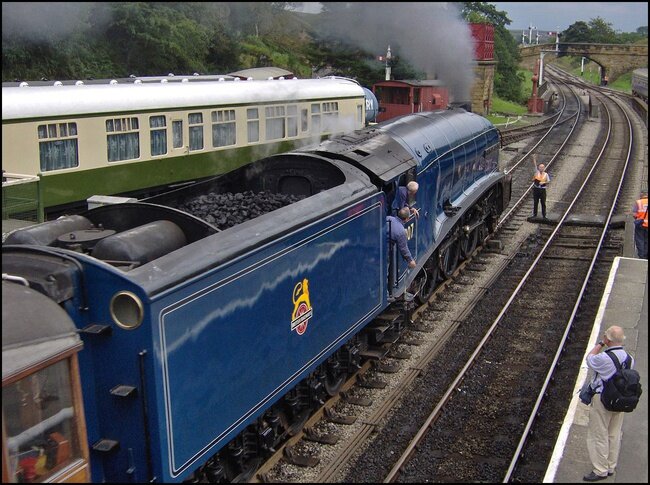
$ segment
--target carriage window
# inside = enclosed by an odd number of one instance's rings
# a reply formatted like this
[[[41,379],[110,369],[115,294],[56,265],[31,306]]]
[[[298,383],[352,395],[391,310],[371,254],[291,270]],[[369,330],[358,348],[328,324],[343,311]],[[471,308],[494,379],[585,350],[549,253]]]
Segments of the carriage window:
[[[287,108],[287,136],[291,137],[293,136],[297,136],[298,132],[297,105],[288,105]]]
[[[285,106],[271,106],[265,108],[266,126],[266,139],[268,140],[284,138],[286,136],[285,125]]]
[[[320,104],[311,104],[312,126],[312,133],[321,133],[321,127]]]
[[[37,132],[39,140],[40,168],[41,172],[77,167],[79,165],[78,154],[78,144],[76,123],[55,123],[57,124],[38,125]]]
[[[119,118],[106,120],[107,142],[107,157],[109,162],[139,158],[140,154],[139,149],[139,123],[137,118]]]
[[[151,135],[151,156],[159,155],[167,154],[167,138],[166,121],[165,116],[151,116],[149,120],[150,121]]]
[[[204,145],[203,140],[203,117],[202,113],[190,113],[188,118],[190,145],[189,147],[190,151],[203,149]]]
[[[232,145],[236,144],[236,133],[235,110],[220,110],[211,112],[212,126],[212,144],[214,148],[218,147]]]
[[[338,119],[339,113],[338,102],[327,102],[322,104],[323,127],[321,131],[332,132],[337,130]]]
[[[173,148],[181,148],[183,145],[183,128],[181,120],[172,121],[172,123]]]
[[[256,108],[247,109],[247,120],[248,143],[259,142],[259,110]]]
[[[69,360],[63,360],[10,384],[3,386],[2,393],[3,425],[6,429],[6,449],[8,456],[10,481],[28,483],[45,481],[73,461],[82,457],[78,432],[77,413],[73,401]]]
[[[357,116],[358,122],[359,124],[363,124],[363,109],[362,105],[357,105]]]

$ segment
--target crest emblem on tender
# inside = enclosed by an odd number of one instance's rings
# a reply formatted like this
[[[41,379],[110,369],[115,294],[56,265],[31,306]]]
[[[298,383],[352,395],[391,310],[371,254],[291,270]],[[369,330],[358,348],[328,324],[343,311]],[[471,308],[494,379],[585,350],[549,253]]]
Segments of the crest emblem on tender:
[[[308,279],[304,279],[294,287],[293,294],[293,299],[294,309],[292,314],[291,327],[291,331],[295,330],[298,335],[302,335],[306,330],[309,320],[314,315],[310,301],[308,283]]]

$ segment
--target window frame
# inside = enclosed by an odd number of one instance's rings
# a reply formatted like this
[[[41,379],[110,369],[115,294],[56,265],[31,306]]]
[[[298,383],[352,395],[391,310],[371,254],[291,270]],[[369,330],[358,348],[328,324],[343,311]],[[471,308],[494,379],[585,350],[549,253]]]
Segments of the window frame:
[[[108,163],[120,162],[140,159],[141,157],[139,117],[135,116],[124,116],[126,117],[108,118],[105,119],[105,124],[107,147],[107,159]],[[129,153],[125,153],[123,158],[119,158],[111,159],[111,153],[112,145],[118,148],[117,156],[123,156],[120,154],[122,139],[128,143],[130,139],[135,141],[135,148],[138,152],[132,157]],[[113,139],[117,143],[112,143]]]
[[[76,121],[57,121],[52,123],[39,124],[36,128],[39,147],[39,168],[42,173],[68,169],[79,168],[79,133]],[[63,146],[63,153],[66,154],[68,150],[72,149],[74,159],[72,163],[64,157],[58,157],[58,150],[55,148]],[[58,165],[62,163],[65,165],[47,168],[54,164]],[[50,158],[49,161],[43,158]],[[47,152],[42,151],[47,148]],[[52,155],[49,153],[56,152]],[[65,134],[61,133],[65,130]]]

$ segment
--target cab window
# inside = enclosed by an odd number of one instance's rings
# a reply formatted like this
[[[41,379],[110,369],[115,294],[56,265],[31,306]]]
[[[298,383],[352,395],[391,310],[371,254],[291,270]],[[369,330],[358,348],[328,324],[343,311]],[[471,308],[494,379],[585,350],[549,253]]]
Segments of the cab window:
[[[27,483],[46,481],[49,477],[77,459],[81,459],[82,455],[78,433],[77,412],[74,406],[69,359],[65,359],[9,384],[4,385],[2,391],[2,417],[6,441],[4,445],[8,458],[9,477],[11,481]]]

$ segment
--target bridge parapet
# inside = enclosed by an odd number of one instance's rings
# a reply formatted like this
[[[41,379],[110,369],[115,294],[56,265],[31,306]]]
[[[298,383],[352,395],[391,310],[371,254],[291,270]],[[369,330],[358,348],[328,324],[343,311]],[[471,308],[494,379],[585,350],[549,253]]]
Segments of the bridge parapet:
[[[639,67],[645,67],[648,63],[648,46],[637,44],[605,44],[583,43],[559,43],[557,55],[584,56],[600,65],[603,69],[603,75],[607,74],[612,81],[622,74]],[[520,46],[519,51],[522,59],[520,66],[528,69],[532,69],[541,52],[555,52],[556,44],[542,44],[531,46]],[[551,61],[550,57],[546,57],[545,62]]]

